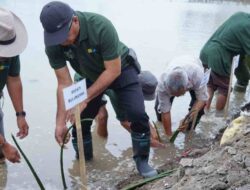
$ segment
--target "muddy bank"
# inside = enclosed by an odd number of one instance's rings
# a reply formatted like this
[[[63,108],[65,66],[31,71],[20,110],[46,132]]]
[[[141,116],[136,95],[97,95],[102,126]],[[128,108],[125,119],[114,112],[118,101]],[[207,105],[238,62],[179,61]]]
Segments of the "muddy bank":
[[[186,157],[181,159],[177,165],[177,171],[169,176],[136,189],[150,190],[171,189],[185,190],[196,189],[227,189],[250,190],[250,126],[249,124],[250,120],[250,116],[243,116],[235,122],[232,122],[229,127],[230,131],[224,131],[227,133],[227,137],[224,136],[224,145],[220,146],[220,138],[216,138],[209,148],[193,149]]]

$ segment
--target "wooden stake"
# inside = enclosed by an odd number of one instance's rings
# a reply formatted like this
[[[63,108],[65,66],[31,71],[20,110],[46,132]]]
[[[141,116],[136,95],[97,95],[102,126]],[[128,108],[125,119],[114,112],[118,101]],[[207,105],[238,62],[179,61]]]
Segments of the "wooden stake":
[[[231,90],[232,86],[231,88],[232,84],[232,80],[234,72],[234,63],[232,63],[231,70],[230,78],[228,91],[227,96],[227,97],[224,113],[224,119],[226,119],[228,115],[229,102],[230,98]]]
[[[87,190],[87,179],[86,172],[85,159],[84,152],[83,141],[81,125],[80,112],[80,108],[79,103],[75,108],[75,121],[77,132],[77,140],[79,155],[80,174],[80,177],[82,181],[83,185],[83,190]]]

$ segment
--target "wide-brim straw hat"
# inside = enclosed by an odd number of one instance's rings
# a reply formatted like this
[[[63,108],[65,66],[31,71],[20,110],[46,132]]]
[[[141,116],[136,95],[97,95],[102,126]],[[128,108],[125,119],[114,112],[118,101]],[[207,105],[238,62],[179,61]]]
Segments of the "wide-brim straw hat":
[[[0,9],[0,57],[13,57],[18,55],[22,53],[26,47],[27,46],[28,38],[27,32],[25,27],[22,21],[12,12],[8,10],[1,8]]]

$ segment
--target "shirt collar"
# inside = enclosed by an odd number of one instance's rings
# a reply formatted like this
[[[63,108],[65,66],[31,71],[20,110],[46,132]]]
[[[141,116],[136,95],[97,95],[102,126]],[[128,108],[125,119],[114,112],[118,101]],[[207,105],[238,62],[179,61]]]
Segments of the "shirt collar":
[[[85,16],[84,13],[77,11],[76,10],[76,15],[78,16],[80,28],[80,36],[79,34],[78,42],[80,42],[87,39],[88,38],[87,29],[87,21]]]

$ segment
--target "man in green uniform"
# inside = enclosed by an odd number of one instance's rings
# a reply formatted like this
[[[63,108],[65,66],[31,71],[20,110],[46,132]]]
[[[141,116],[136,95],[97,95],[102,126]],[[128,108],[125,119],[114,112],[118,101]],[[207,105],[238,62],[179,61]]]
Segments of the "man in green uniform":
[[[241,91],[245,91],[249,80],[250,76],[247,58],[250,54],[250,14],[242,12],[238,12],[233,15],[220,26],[206,43],[202,49],[200,53],[200,58],[205,68],[211,68],[211,73],[209,82],[208,87],[209,99],[205,108],[209,109],[215,90],[218,90],[218,94],[216,106],[216,110],[223,110],[226,102],[229,85],[230,74],[231,70],[232,62],[234,56],[240,55],[240,59],[238,68],[236,68],[235,73],[237,80],[237,82],[235,86],[235,90]]]
[[[151,167],[148,163],[150,147],[150,142],[149,119],[145,111],[142,89],[138,81],[138,73],[133,62],[128,58],[129,48],[120,42],[116,31],[111,22],[106,18],[98,14],[75,11],[68,5],[58,1],[47,3],[43,8],[40,17],[44,30],[44,39],[46,48],[46,52],[50,63],[55,72],[58,81],[57,96],[58,105],[57,110],[55,136],[60,145],[67,130],[65,123],[72,117],[65,110],[62,93],[62,89],[72,84],[72,80],[66,62],[67,60],[74,70],[82,76],[89,79],[93,84],[88,87],[88,97],[80,104],[80,108],[84,117],[89,117],[91,112],[95,113],[97,109],[93,109],[100,101],[105,90],[109,88],[114,91],[119,99],[119,107],[126,111],[127,117],[131,123],[131,133],[134,156],[134,160],[136,164],[137,169],[142,176],[147,177],[151,177],[157,174],[157,171]]]
[[[158,82],[155,76],[149,71],[140,71],[142,72],[138,75],[139,77],[139,82],[142,87],[143,94],[144,98],[144,101],[150,101],[155,99],[155,92]],[[105,96],[103,96],[102,100],[101,105],[95,118],[97,130],[97,134],[103,138],[107,138],[108,134],[108,125],[107,127],[108,119],[108,112],[106,108],[106,105],[107,101]],[[105,91],[105,93],[109,98],[116,115],[116,117],[120,122],[123,127],[129,132],[131,132],[130,125],[130,124],[125,117],[126,115],[123,110],[119,109],[119,105],[118,102],[119,98],[117,98],[115,92],[114,94],[113,90],[110,89]],[[164,144],[160,143],[159,140],[156,129],[150,124],[151,142],[151,147],[165,147]],[[78,137],[76,135],[75,128],[73,128],[72,135],[73,139],[72,140],[73,146],[76,151],[77,154],[78,152],[77,145],[77,141],[74,139]],[[74,81],[79,81],[83,79],[80,75],[76,73],[74,77]],[[84,125],[86,121],[82,121],[83,125]]]
[[[25,118],[25,113],[23,109],[22,86],[20,75],[20,65],[19,54],[23,52],[27,44],[27,33],[25,27],[20,19],[13,13],[7,10],[0,8],[0,93],[0,97],[3,102],[3,89],[5,85],[6,85],[16,113],[17,127],[18,125],[19,131],[17,134],[18,137],[23,138],[28,135],[28,125]],[[2,107],[0,107],[0,155],[1,163],[5,158],[13,163],[20,162],[20,156],[16,148],[7,142],[4,135],[3,116]]]

